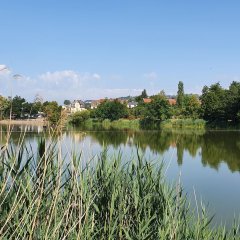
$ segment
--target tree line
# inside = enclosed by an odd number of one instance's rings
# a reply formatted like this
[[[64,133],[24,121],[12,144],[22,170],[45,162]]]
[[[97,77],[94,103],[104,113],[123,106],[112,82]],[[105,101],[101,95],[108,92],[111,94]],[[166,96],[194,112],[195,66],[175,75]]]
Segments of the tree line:
[[[176,98],[176,105],[172,105],[171,106],[163,90],[158,95],[150,96],[151,102],[147,103],[144,103],[143,98],[149,98],[145,89],[140,96],[136,97],[136,101],[138,102],[138,106],[132,109],[127,109],[120,105],[122,103],[112,102],[107,102],[102,104],[100,108],[96,109],[96,116],[102,118],[107,118],[114,120],[123,117],[146,119],[157,121],[163,121],[172,118],[181,119],[185,119],[189,118],[194,119],[203,119],[210,123],[224,123],[231,122],[235,124],[240,123],[240,82],[233,81],[227,89],[223,88],[219,83],[212,84],[211,86],[203,86],[201,97],[193,94],[184,94],[184,84],[180,81],[178,85],[178,90]],[[119,109],[122,111],[116,111],[116,115],[114,110]]]
[[[138,103],[136,107],[129,109],[127,105],[117,100],[111,101],[107,99],[103,102],[95,109],[89,109],[88,111],[78,112],[71,115],[70,119],[73,123],[78,124],[85,121],[90,118],[96,119],[101,121],[107,119],[111,121],[117,120],[121,118],[134,119],[139,119],[146,122],[161,122],[170,119],[204,119],[209,123],[214,125],[228,123],[236,125],[240,122],[240,82],[233,81],[227,89],[224,88],[218,83],[203,87],[201,96],[193,94],[185,94],[184,89],[184,84],[180,81],[178,84],[178,89],[176,97],[176,104],[170,104],[169,100],[164,91],[149,97],[145,88],[139,96],[129,99],[129,101],[135,101]],[[28,118],[41,112],[47,117],[49,121],[55,124],[58,122],[61,116],[61,108],[56,101],[49,102],[47,101],[43,102],[41,99],[37,98],[31,103],[27,102],[24,98],[17,96],[13,98],[5,98],[0,95],[0,107],[1,119],[8,118],[11,114],[13,118]],[[143,102],[145,98],[152,99],[147,103]]]
[[[240,82],[233,81],[230,85],[228,89],[224,89],[219,83],[214,84],[209,87],[205,86],[202,91],[201,100],[202,117],[206,120],[212,123],[218,123],[231,122],[235,124],[240,123]]]
[[[9,119],[11,115],[12,120],[13,119],[23,119],[36,118],[39,116],[46,117],[49,121],[49,122],[53,124],[57,124],[61,116],[61,108],[56,101],[46,101],[44,102],[38,97],[35,98],[34,102],[27,102],[24,97],[23,99],[21,96],[16,96],[12,98],[5,98],[1,96],[0,97],[0,112],[1,114],[0,119]]]
[[[90,109],[89,112],[80,112],[72,115],[72,122],[78,124],[90,118],[97,119],[101,121],[107,119],[113,121],[122,118],[135,119],[139,119],[143,122],[147,123],[160,122],[170,119],[193,119],[191,120],[203,119],[208,123],[213,125],[224,124],[228,124],[230,123],[235,125],[240,122],[240,83],[235,81],[230,84],[229,88],[225,89],[218,83],[213,84],[210,86],[204,86],[202,90],[202,94],[199,96],[195,94],[186,94],[184,91],[184,84],[181,80],[178,84],[178,90],[175,99],[177,104],[170,104],[169,100],[164,91],[152,96],[148,96],[145,88],[140,95],[129,100],[130,101],[135,100],[138,104],[135,108],[128,109],[126,105],[117,100],[112,101],[106,100],[99,105],[96,109]],[[146,98],[151,99],[148,103],[143,102]]]
[[[97,119],[101,121],[107,119],[112,121],[117,120],[121,118],[135,119],[139,119],[143,121],[152,122],[160,122],[172,118],[187,118],[198,119],[201,114],[201,106],[200,101],[197,95],[191,94],[184,94],[184,87],[182,82],[179,82],[178,91],[176,102],[176,105],[171,105],[164,91],[162,91],[158,94],[149,97],[145,89],[144,89],[140,95],[136,97],[129,100],[129,102],[133,100],[137,102],[137,106],[129,109],[126,104],[122,103],[118,100],[111,101],[107,99],[103,102],[95,109],[90,109],[88,115],[85,111],[83,112],[76,113],[72,115],[72,123],[78,123],[85,120],[89,118]],[[151,99],[148,104],[143,100],[147,98]]]

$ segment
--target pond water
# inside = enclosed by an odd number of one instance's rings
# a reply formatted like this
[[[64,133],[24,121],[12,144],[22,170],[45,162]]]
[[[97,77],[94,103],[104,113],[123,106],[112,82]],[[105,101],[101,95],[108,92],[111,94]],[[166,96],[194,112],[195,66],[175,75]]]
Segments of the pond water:
[[[173,183],[178,181],[180,175],[181,182],[191,201],[195,206],[194,193],[195,189],[199,204],[201,200],[207,205],[210,212],[215,215],[214,222],[219,224],[221,222],[229,226],[233,221],[234,214],[238,219],[240,212],[240,131],[185,131],[181,130],[175,131],[144,131],[122,130],[95,130],[95,131],[72,129],[67,129],[62,136],[65,149],[74,149],[83,153],[83,157],[87,159],[96,154],[100,153],[104,147],[107,147],[109,155],[121,152],[125,161],[127,161],[137,155],[137,148],[146,159],[162,162],[164,161],[166,168],[166,175],[169,182]],[[42,127],[28,126],[14,126],[11,136],[12,140],[16,145],[22,130],[26,129],[27,131],[24,141],[35,148],[38,140],[44,133]],[[0,125],[0,145],[4,144],[6,140],[6,127]]]

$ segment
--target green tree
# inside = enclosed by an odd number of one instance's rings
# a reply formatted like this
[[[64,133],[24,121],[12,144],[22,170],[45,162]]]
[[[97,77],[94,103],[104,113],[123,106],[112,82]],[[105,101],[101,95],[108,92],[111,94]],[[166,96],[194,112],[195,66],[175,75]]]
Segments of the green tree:
[[[146,89],[144,89],[141,94],[141,95],[138,96],[134,99],[138,102],[143,102],[143,98],[147,98],[148,97]]]
[[[70,117],[70,122],[73,124],[78,125],[82,123],[83,123],[90,118],[90,112],[87,110],[83,110],[85,111],[79,111],[75,113],[73,113]]]
[[[169,103],[165,96],[161,95],[157,95],[153,97],[151,102],[146,105],[146,109],[144,118],[147,119],[155,121],[162,121],[170,118],[171,116],[171,108]]]
[[[177,105],[179,108],[183,108],[184,100],[184,85],[182,81],[179,81],[178,85],[177,100]]]
[[[235,122],[239,122],[240,120],[240,83],[235,81],[233,81],[230,86],[229,89],[228,91],[227,89],[227,99],[228,103],[226,109],[226,111],[227,119],[232,121]]]
[[[69,100],[64,100],[64,105],[70,105],[71,103],[71,101]]]
[[[135,108],[131,109],[131,111],[134,117],[139,118],[143,118],[145,116],[146,108],[146,104],[145,104],[142,102],[140,102]]]
[[[196,119],[200,117],[201,109],[201,105],[199,99],[194,95],[185,95],[184,98],[184,107],[182,112],[183,112],[184,117],[189,118],[191,118]]]
[[[44,109],[43,110],[46,115],[48,120],[50,123],[51,124],[57,124],[59,122],[61,115],[61,105],[60,107],[56,101],[51,101],[53,102],[44,102],[43,107],[44,105]]]
[[[34,102],[32,106],[32,114],[37,114],[39,112],[43,112],[43,104],[40,102]]]
[[[146,90],[147,89],[144,89],[141,94],[142,99],[143,98],[147,98],[148,96]]]
[[[128,115],[128,113],[127,106],[123,104],[116,100],[112,101],[108,101],[106,100],[98,106],[98,107],[95,111],[95,116],[100,119],[105,120],[103,119],[108,119],[112,121],[114,120],[118,120],[118,119],[127,117]]]
[[[10,102],[7,100],[9,99],[7,99],[2,96],[0,96],[0,120],[1,120],[6,117],[7,117],[6,112],[8,108],[9,110]]]
[[[23,105],[27,104],[27,103],[24,98],[23,98],[19,96],[15,96],[11,101],[10,99],[10,105],[9,103],[7,110],[6,108],[6,112],[7,116],[10,116],[10,114],[16,118],[18,118],[23,117],[24,113],[24,111],[26,111],[27,110],[23,108],[26,107]]]
[[[214,84],[209,87],[205,86],[202,91],[202,95],[200,99],[202,103],[202,106],[203,118],[208,121],[213,122],[220,122],[225,121],[227,120],[226,109],[228,106],[227,91],[221,87],[220,83],[215,83],[217,84]]]

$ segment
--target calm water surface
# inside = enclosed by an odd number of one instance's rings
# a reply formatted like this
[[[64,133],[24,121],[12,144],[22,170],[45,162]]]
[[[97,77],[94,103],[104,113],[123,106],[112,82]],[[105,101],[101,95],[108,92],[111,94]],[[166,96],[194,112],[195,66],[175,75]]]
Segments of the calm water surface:
[[[218,223],[224,222],[228,225],[232,223],[234,214],[238,217],[240,213],[240,131],[134,131],[128,130],[116,131],[112,130],[82,131],[75,129],[68,129],[63,134],[63,147],[64,151],[72,151],[70,150],[82,151],[84,159],[88,159],[92,156],[101,152],[104,147],[108,147],[108,155],[114,154],[118,151],[121,151],[124,160],[126,161],[135,156],[137,151],[137,146],[146,158],[159,162],[164,161],[167,169],[166,174],[168,180],[173,183],[177,181],[181,173],[181,182],[191,201],[195,204],[193,192],[196,191],[198,201],[202,200],[208,207],[211,213],[216,215],[214,221]],[[43,134],[41,127],[27,126],[28,133],[26,133],[25,142],[32,145],[35,149],[38,140]],[[15,126],[11,136],[13,143],[17,144],[20,133],[27,127],[21,126]],[[6,128],[0,125],[0,146],[6,141]]]

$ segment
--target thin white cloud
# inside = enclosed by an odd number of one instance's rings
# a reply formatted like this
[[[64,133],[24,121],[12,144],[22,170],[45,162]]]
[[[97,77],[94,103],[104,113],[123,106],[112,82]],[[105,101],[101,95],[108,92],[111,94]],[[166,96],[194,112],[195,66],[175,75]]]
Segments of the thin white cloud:
[[[45,99],[49,99],[51,100],[55,99],[60,100],[67,98],[71,99],[76,97],[81,98],[87,97],[85,94],[86,90],[90,88],[91,84],[92,86],[94,82],[102,78],[98,73],[87,73],[89,72],[81,73],[70,70],[62,70],[64,71],[47,72],[40,75],[34,78],[30,77],[23,76],[19,77],[18,76],[14,77],[9,73],[7,77],[6,74],[0,78],[0,85],[1,93],[7,96],[12,94],[13,95],[20,95],[24,97],[32,99],[36,93],[41,93]],[[0,65],[0,69],[4,69],[0,72],[6,71],[5,65]]]
[[[49,72],[45,73],[39,76],[38,79],[42,81],[44,84],[51,85],[56,85],[56,86],[60,84],[71,84],[70,87],[73,83],[75,85],[80,83],[82,79],[82,77],[77,73],[73,71],[69,70],[63,70],[65,71],[61,71]]]
[[[0,75],[9,75],[11,72],[9,68],[4,64],[0,64]]]
[[[153,80],[157,79],[158,76],[156,72],[152,71],[153,72],[147,73],[144,74],[144,78],[148,79],[149,80]]]
[[[101,78],[101,76],[99,74],[95,73],[92,75],[94,79],[100,80]]]
[[[87,72],[81,73],[71,70],[62,70],[64,71],[47,72],[40,75],[36,77],[30,77],[22,75],[19,77],[13,78],[12,73],[7,76],[0,77],[0,85],[1,93],[5,96],[13,95],[11,96],[19,95],[25,98],[29,101],[32,101],[37,93],[43,97],[44,101],[49,100],[55,100],[62,104],[64,99],[71,99],[69,100],[78,99],[97,99],[106,97],[113,98],[130,95],[133,96],[139,95],[143,89],[121,88],[109,88],[111,87],[104,88],[104,80],[101,86],[97,86],[97,84],[102,77],[97,72],[91,73]],[[5,67],[5,65],[0,65],[1,68]]]
[[[66,89],[64,90],[72,89],[76,89],[85,84],[86,82],[101,79],[100,75],[96,73],[92,74],[87,72],[85,73],[80,73],[70,70],[65,70],[63,71],[48,72],[39,76],[38,78],[44,86],[48,86],[48,88],[54,87],[59,88]]]

